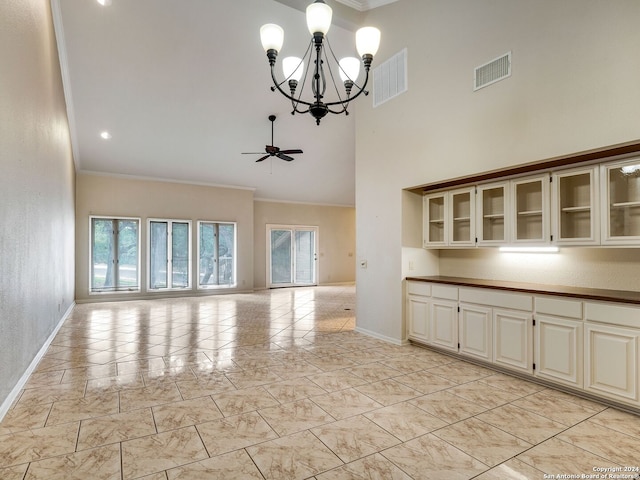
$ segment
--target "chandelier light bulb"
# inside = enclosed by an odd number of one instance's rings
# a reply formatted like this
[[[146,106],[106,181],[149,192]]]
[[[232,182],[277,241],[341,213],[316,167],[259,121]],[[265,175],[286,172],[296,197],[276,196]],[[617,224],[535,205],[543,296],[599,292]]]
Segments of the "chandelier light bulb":
[[[291,57],[286,57],[282,60],[282,64],[283,72],[285,79],[290,80],[294,80],[299,82],[303,76],[304,66],[302,59],[297,57],[289,56]]]
[[[347,81],[351,81],[355,82],[359,75],[361,61],[354,57],[344,57],[339,62],[339,71],[340,77],[343,82]]]
[[[282,49],[284,37],[284,30],[279,26],[275,24],[264,24],[260,29],[260,34],[262,45],[265,51],[274,50],[278,52]]]
[[[332,17],[332,8],[326,4],[321,0],[317,0],[306,8],[306,13],[307,25],[310,33],[313,35],[318,32],[326,35],[330,28]]]
[[[361,57],[368,55],[375,56],[378,50],[380,42],[380,37],[381,35],[380,30],[374,27],[363,27],[356,32],[356,47],[358,52]]]

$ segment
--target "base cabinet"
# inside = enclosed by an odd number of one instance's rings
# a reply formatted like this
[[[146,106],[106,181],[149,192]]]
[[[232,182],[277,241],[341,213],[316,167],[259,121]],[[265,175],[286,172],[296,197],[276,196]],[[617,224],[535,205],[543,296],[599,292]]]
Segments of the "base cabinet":
[[[416,285],[407,287],[407,321],[409,338],[465,357],[479,360],[506,369],[587,393],[625,405],[640,409],[640,304],[618,302],[549,294],[548,292],[510,291],[505,289],[436,283],[422,283],[415,281]]]
[[[500,366],[531,374],[533,370],[532,347],[532,314],[528,312],[524,312],[494,309],[493,316],[494,340],[494,352],[493,361]]]
[[[536,315],[535,338],[535,350],[534,355],[536,364],[535,375],[539,377],[558,382],[574,387],[583,388],[583,329],[582,322],[563,318],[544,315]]]
[[[640,331],[636,330],[586,322],[585,327],[585,390],[615,399],[624,399],[635,402],[639,401],[638,392],[638,374],[639,364],[638,347],[640,336]]]
[[[490,308],[474,305],[460,304],[459,321],[459,338],[460,346],[459,353],[478,358],[487,361],[492,361],[492,313]]]
[[[415,339],[428,342],[429,338],[429,309],[430,305],[428,297],[425,297],[417,295],[409,295],[407,303],[408,321],[408,329],[409,337]]]
[[[456,352],[458,351],[458,307],[457,302],[446,300],[434,299],[431,304],[430,313],[431,324],[430,343],[444,349]]]

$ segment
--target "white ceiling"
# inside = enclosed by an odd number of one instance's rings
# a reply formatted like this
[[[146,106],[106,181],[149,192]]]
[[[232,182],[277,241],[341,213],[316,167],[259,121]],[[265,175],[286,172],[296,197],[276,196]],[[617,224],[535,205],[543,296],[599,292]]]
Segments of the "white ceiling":
[[[259,27],[265,23],[279,23],[285,30],[285,44],[279,57],[303,53],[309,39],[303,12],[275,0],[113,0],[111,6],[103,7],[94,0],[52,0],[76,166],[79,172],[95,172],[207,184],[255,188],[255,198],[353,206],[355,199],[354,154],[354,115],[329,115],[318,127],[310,114],[291,116],[291,105],[283,96],[270,91],[271,81],[268,62],[259,40]],[[305,151],[291,163],[273,158],[255,164],[256,155],[242,155],[241,152],[261,152],[270,141],[269,114],[276,114],[275,144],[283,149],[300,148]],[[355,55],[354,34],[334,23],[329,36],[336,56]],[[98,134],[107,129],[113,137],[105,142]],[[363,9],[371,8],[372,1],[359,1]],[[372,101],[370,97],[357,101]]]

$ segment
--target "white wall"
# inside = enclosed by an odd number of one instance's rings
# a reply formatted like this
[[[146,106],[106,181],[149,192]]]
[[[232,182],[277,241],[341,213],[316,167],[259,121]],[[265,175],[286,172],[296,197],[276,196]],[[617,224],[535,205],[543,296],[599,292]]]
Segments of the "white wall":
[[[54,36],[49,2],[44,0],[5,0],[0,5],[0,162],[2,169],[0,181],[0,406],[10,393],[67,310],[74,302],[74,172],[58,57]]]
[[[368,260],[368,270],[357,269],[358,328],[398,341],[404,338],[402,319],[402,277],[407,273],[403,253],[420,259],[420,252],[403,235],[403,188],[635,140],[639,138],[640,102],[640,57],[632,53],[640,41],[640,30],[635,26],[640,15],[640,2],[633,0],[562,0],[404,0],[370,11],[365,22],[382,29],[382,46],[374,61],[374,66],[407,46],[408,50],[409,92],[373,110],[370,100],[359,102],[356,114],[356,166],[357,256]],[[455,253],[447,254],[437,268],[430,252],[424,252],[420,269],[411,274],[456,274],[471,276],[481,273],[486,265],[485,255],[463,255],[465,262],[453,260]],[[473,68],[509,51],[513,52],[511,77],[479,91],[472,92]],[[571,258],[578,262],[586,262],[590,277],[575,276],[574,280],[587,283],[602,270],[596,256],[575,251]],[[531,275],[549,284],[567,282],[567,276],[553,269],[546,276]],[[635,250],[617,253],[638,266]],[[521,272],[524,277],[531,271],[525,264]],[[504,266],[502,273],[512,272],[513,266]]]

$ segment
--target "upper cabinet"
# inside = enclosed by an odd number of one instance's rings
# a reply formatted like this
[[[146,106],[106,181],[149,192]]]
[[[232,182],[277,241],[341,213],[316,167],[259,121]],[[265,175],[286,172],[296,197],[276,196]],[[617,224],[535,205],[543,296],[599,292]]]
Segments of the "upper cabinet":
[[[424,220],[424,248],[520,245],[526,246],[556,245],[560,246],[621,245],[640,246],[640,156],[632,159],[558,170],[475,185],[425,195],[423,207]]]
[[[506,222],[506,217],[509,210],[509,195],[510,191],[508,181],[477,186],[476,203],[477,208],[476,225],[477,245],[503,245],[509,241],[508,230]]]
[[[615,245],[636,244],[640,241],[640,157],[628,161],[602,165],[601,170],[602,180],[602,243]]]
[[[512,229],[512,243],[523,243],[528,245],[546,243],[550,242],[549,225],[549,174],[545,174],[516,179],[511,181],[511,191],[513,202],[511,221]]]
[[[447,192],[443,192],[436,194],[426,195],[423,200],[423,243],[425,247],[438,247],[447,245],[448,235],[448,229],[445,224],[445,220],[447,216],[448,206],[448,196]]]
[[[476,196],[474,187],[471,187],[449,192],[449,204],[448,219],[449,233],[448,237],[450,246],[473,246],[475,243],[475,227],[476,223],[475,214],[475,204]]]
[[[553,173],[552,190],[552,204],[553,242],[560,245],[591,245],[600,243],[600,232],[598,218],[599,172],[597,167],[584,168]]]

